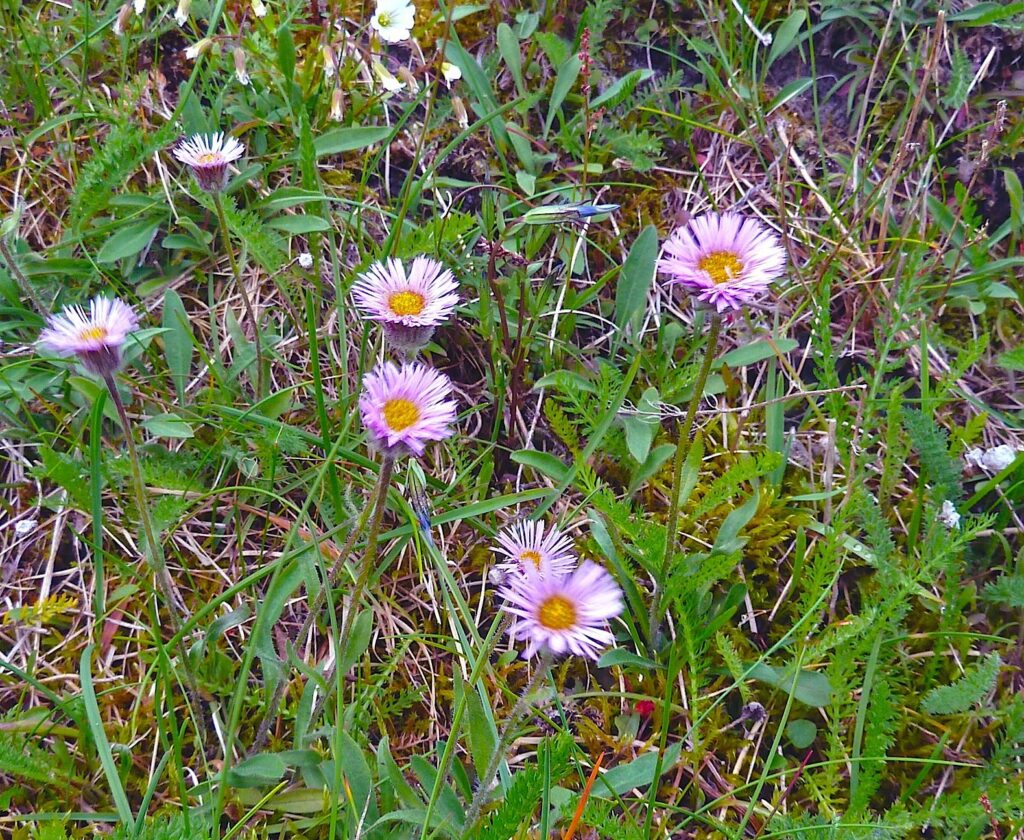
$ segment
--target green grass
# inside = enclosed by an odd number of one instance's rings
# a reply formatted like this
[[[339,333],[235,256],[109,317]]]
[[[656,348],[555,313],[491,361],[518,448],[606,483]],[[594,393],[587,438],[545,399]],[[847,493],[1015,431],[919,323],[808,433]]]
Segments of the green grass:
[[[1024,445],[1021,373],[1024,122],[1019,115],[1023,4],[668,3],[649,8],[608,0],[537,5],[417,6],[415,46],[383,45],[383,62],[411,70],[419,87],[389,94],[367,83],[371,4],[276,4],[260,19],[249,4],[194,2],[181,29],[170,6],[151,5],[114,36],[119,10],[78,3],[0,6],[0,25],[15,53],[0,81],[0,184],[6,218],[0,267],[0,492],[0,832],[19,838],[119,837],[528,838],[622,838],[1013,837],[1024,829],[1021,800],[1024,457],[995,474],[964,465],[968,449]],[[421,356],[452,377],[460,411],[456,436],[396,465],[378,534],[369,527],[382,460],[368,447],[357,406],[363,374],[391,353],[350,304],[351,282],[375,260],[424,254],[443,261],[460,281],[460,306]],[[535,673],[503,631],[494,579],[496,532],[527,516],[559,524],[625,593],[614,646],[598,663],[561,657],[539,678],[526,715],[513,713]],[[758,304],[727,320],[709,358],[709,317],[654,272],[661,242],[689,217],[714,208],[756,216],[781,234],[788,272]],[[124,297],[143,316],[118,382],[140,453],[144,508],[136,500],[124,427],[99,381],[34,346],[47,312],[103,292]],[[224,220],[169,151],[183,133],[231,130],[248,148],[224,195]],[[142,535],[148,518],[185,609],[177,628]],[[539,223],[538,207],[562,202],[616,203],[618,211],[588,220]],[[465,819],[496,754],[496,783],[474,827]],[[243,49],[251,86],[234,77],[234,48]],[[463,72],[449,88],[439,76],[442,57]],[[183,50],[207,36],[213,46],[193,63]],[[947,499],[963,518],[951,529],[938,518]],[[327,607],[295,638],[322,591]],[[697,389],[692,441],[683,419]],[[247,317],[232,259],[256,314]],[[338,73],[324,73],[328,39]],[[252,751],[265,715],[269,740]]]

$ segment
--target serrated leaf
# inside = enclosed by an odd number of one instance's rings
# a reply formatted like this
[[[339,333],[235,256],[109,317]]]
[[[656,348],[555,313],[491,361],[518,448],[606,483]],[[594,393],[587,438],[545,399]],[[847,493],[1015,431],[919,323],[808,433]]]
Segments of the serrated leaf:
[[[928,692],[923,699],[921,705],[922,712],[932,715],[945,715],[962,713],[979,703],[994,687],[1002,663],[998,653],[993,652],[980,663],[968,669],[964,675],[950,685],[937,687]]]

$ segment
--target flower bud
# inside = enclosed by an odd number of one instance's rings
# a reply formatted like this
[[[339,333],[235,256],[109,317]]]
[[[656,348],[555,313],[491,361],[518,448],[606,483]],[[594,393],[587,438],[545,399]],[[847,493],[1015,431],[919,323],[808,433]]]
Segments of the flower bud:
[[[332,93],[330,111],[330,120],[341,122],[344,114],[344,100],[343,93],[340,87],[336,87]]]
[[[237,46],[233,51],[233,55],[236,78],[241,85],[249,85],[251,80],[246,68],[246,54],[244,50],[241,46]]]
[[[191,4],[191,0],[178,0],[178,4],[174,17],[179,26],[184,26],[188,19]]]

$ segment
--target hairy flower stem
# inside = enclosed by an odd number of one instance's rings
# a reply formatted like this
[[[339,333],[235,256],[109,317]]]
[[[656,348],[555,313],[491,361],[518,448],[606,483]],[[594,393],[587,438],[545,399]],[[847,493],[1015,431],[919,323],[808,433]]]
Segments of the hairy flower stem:
[[[256,380],[256,396],[258,400],[264,396],[263,383],[264,364],[259,325],[239,268],[230,239],[227,223],[222,201],[219,193],[215,192],[212,195],[218,217],[218,221],[224,248],[227,253],[234,278],[245,308],[246,315],[253,327],[257,369]]]
[[[505,751],[509,745],[513,729],[529,709],[531,696],[541,681],[549,672],[553,657],[550,651],[545,649],[530,680],[518,699],[503,727],[493,754],[485,771],[478,781],[478,786],[470,805],[464,826],[463,838],[469,837],[474,829],[484,803],[487,797]]]
[[[15,279],[22,292],[31,302],[40,315],[45,317],[50,311],[36,294],[28,278],[22,271],[9,247],[5,238],[0,234],[0,250],[7,264],[11,274]]]
[[[371,504],[365,507],[359,519],[339,551],[338,556],[295,638],[298,644],[307,636],[324,606],[328,592],[332,590],[351,550],[357,538],[364,528],[375,506]],[[250,755],[260,751],[265,744],[278,709],[288,688],[288,680],[282,679],[279,683],[258,728],[253,744],[249,751]],[[391,459],[385,459],[381,467],[378,484],[384,476],[385,464],[391,464]]]
[[[373,515],[366,550],[352,594],[349,606],[343,616],[335,663],[325,680],[326,688],[322,697],[318,701],[309,720],[311,724],[317,720],[331,695],[331,690],[338,675],[338,668],[345,656],[351,632],[356,619],[361,598],[377,558],[378,538],[394,464],[394,456],[385,454],[381,464],[375,501],[373,507]]]
[[[698,407],[703,397],[704,390],[716,352],[721,329],[721,315],[712,311],[709,335],[704,357],[693,387],[693,392],[687,407],[683,422],[679,427],[677,444],[673,467],[673,477],[661,572],[651,604],[649,627],[651,642],[655,643],[659,623],[668,605],[661,602],[667,583],[672,560],[675,554],[679,514],[682,470],[690,450],[692,433]]]
[[[177,611],[180,597],[176,597],[176,590],[166,566],[162,548],[153,527],[146,496],[140,462],[134,439],[133,429],[113,376],[111,373],[103,378],[115,406],[123,428],[131,467],[133,489],[149,557],[149,563],[162,596],[166,601],[175,634],[182,634],[182,621]],[[206,730],[199,698],[198,686],[192,673],[183,636],[180,645],[180,652],[189,698],[196,712],[200,738],[205,741]],[[154,632],[159,632],[159,628],[154,628]]]

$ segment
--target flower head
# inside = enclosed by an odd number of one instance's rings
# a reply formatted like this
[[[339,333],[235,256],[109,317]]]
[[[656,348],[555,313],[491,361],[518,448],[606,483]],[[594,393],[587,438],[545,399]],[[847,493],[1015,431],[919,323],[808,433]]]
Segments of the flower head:
[[[393,74],[379,61],[373,61],[371,70],[385,91],[394,93],[403,90],[403,83]]]
[[[183,141],[173,152],[178,160],[189,166],[201,189],[209,193],[220,192],[226,187],[229,175],[228,166],[244,154],[244,146],[236,139],[218,132],[209,135],[197,134]]]
[[[522,571],[525,567],[531,565],[538,570],[545,569],[552,574],[561,575],[571,573],[575,567],[576,561],[571,538],[563,534],[555,524],[545,533],[544,523],[538,521],[521,521],[501,531],[497,537],[498,544],[494,549],[497,553],[507,556],[510,562],[504,565],[506,570],[510,572]]]
[[[62,356],[76,355],[87,371],[103,377],[110,376],[120,369],[122,362],[122,348],[128,335],[138,328],[138,319],[132,308],[119,299],[97,296],[91,301],[88,314],[79,306],[66,307],[59,313],[48,317],[47,326],[40,334],[39,343],[44,347]]]
[[[663,256],[658,263],[658,269],[672,281],[694,293],[698,300],[713,306],[720,312],[737,310],[763,292],[785,270],[785,254],[774,234],[756,220],[733,213],[716,214],[712,212],[692,219],[688,225],[678,228],[665,243]]]
[[[456,404],[452,397],[452,387],[448,377],[423,364],[405,364],[400,368],[389,361],[376,368],[365,376],[359,403],[363,423],[370,435],[371,444],[393,457],[408,454],[422,455],[428,443],[448,438],[452,433],[451,425],[456,420]]]
[[[543,564],[539,570],[527,564],[521,574],[512,575],[498,593],[506,602],[501,608],[515,617],[508,631],[513,638],[528,642],[522,656],[526,659],[543,649],[556,654],[572,653],[598,660],[602,649],[614,642],[614,637],[607,625],[608,620],[619,615],[623,607],[621,590],[609,574],[600,566],[590,561],[585,561],[568,575],[555,574]]]
[[[191,0],[178,0],[178,2],[174,17],[178,25],[183,27],[187,21],[189,17],[190,8],[191,4]]]
[[[361,275],[352,287],[353,299],[365,318],[381,322],[389,341],[397,348],[403,350],[416,350],[423,346],[430,338],[435,328],[447,318],[458,302],[457,283],[452,273],[439,262],[429,257],[419,256],[414,259],[407,271],[402,261],[394,258],[371,265],[365,274]]]
[[[415,20],[415,7],[411,0],[378,0],[375,12],[370,21],[370,25],[379,35],[384,42],[397,43],[409,39]]]

